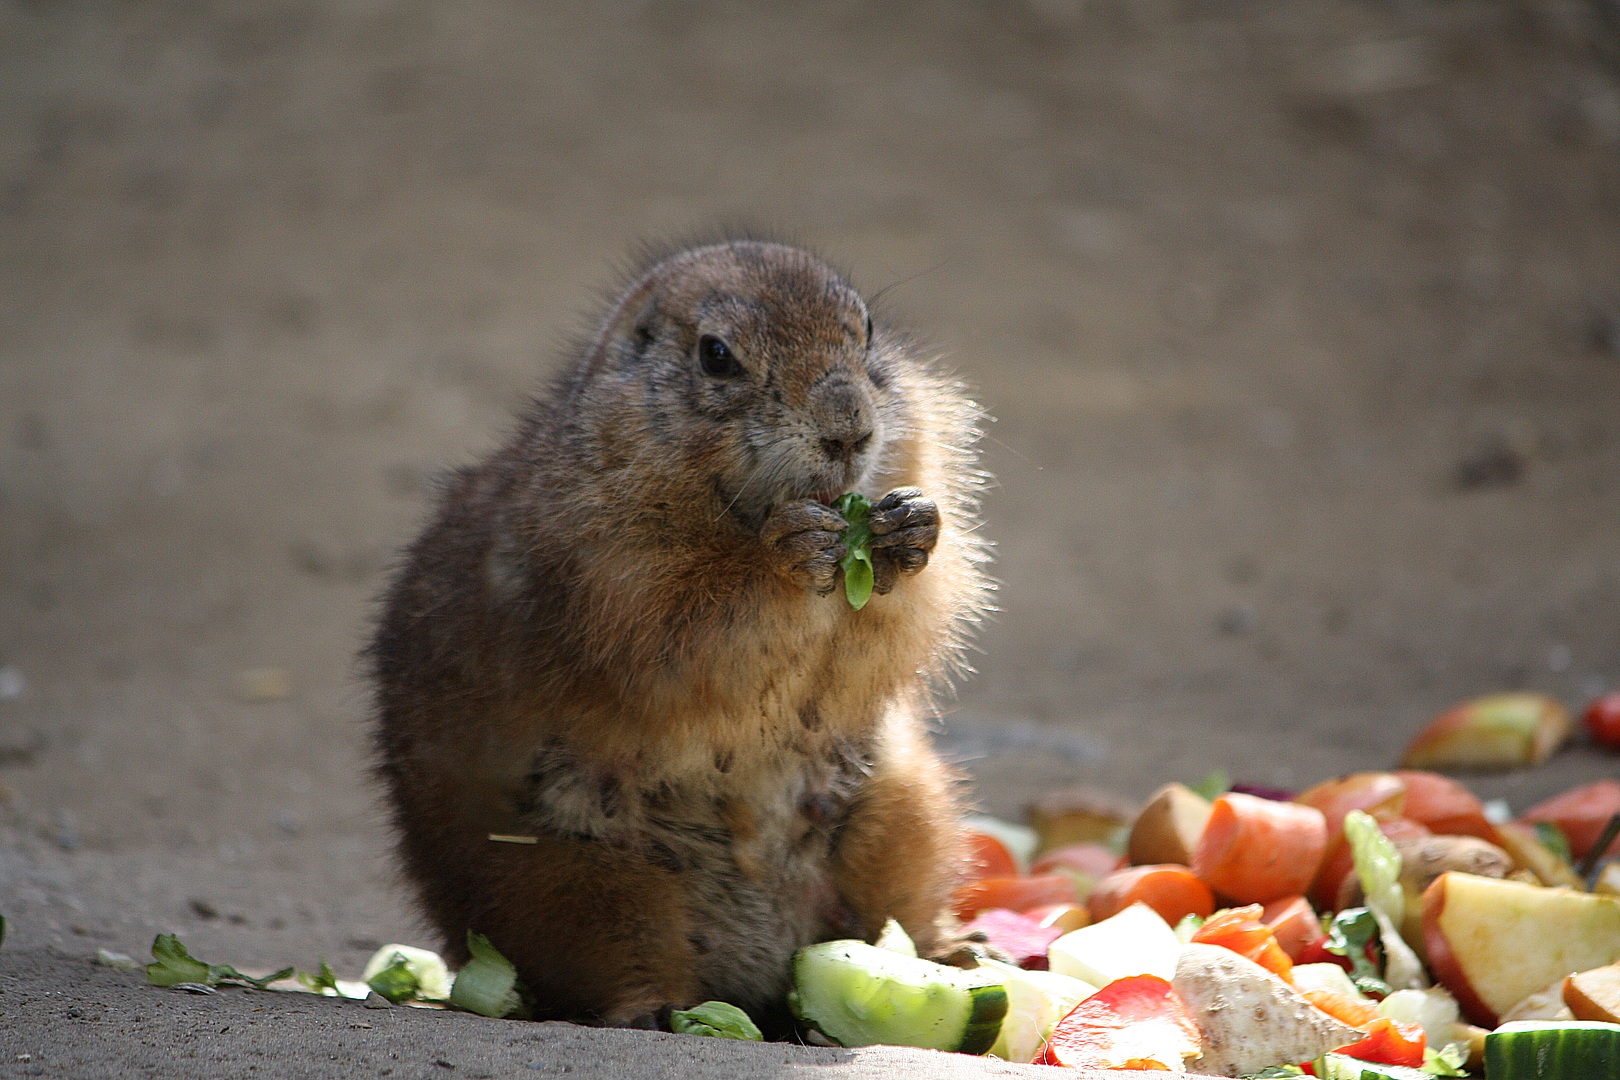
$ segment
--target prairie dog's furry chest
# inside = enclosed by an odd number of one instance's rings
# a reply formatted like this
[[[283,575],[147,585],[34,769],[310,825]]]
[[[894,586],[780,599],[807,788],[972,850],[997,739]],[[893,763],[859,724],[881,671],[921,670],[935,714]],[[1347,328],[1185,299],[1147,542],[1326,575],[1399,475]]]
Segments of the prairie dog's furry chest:
[[[830,876],[830,857],[839,830],[866,777],[865,749],[839,737],[827,735],[743,754],[722,755],[686,772],[637,771],[637,762],[590,760],[554,742],[541,747],[532,758],[517,808],[526,827],[621,854],[659,872],[682,894],[696,971],[716,995],[743,1005],[762,1007],[781,998],[788,959],[800,945],[850,932],[841,923],[840,901]]]

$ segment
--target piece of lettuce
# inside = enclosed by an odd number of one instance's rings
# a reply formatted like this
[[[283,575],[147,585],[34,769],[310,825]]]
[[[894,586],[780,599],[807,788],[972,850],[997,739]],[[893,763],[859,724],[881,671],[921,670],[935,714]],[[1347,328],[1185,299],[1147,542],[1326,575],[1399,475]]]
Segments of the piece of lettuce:
[[[171,934],[158,934],[151,949],[155,961],[146,967],[148,983],[158,986],[172,986],[183,983],[197,983],[211,987],[227,984],[243,985],[262,990],[267,988],[269,984],[293,976],[294,968],[287,967],[262,978],[253,978],[228,965],[209,965],[191,956],[178,937]]]
[[[1383,982],[1393,989],[1427,987],[1429,983],[1420,960],[1400,935],[1398,928],[1405,914],[1405,894],[1400,882],[1402,859],[1394,845],[1382,832],[1371,815],[1353,809],[1345,816],[1344,829],[1367,906],[1378,925],[1384,958],[1381,976]]]
[[[524,991],[518,980],[515,967],[483,935],[469,930],[467,938],[471,959],[456,975],[448,1000],[453,1007],[488,1017],[528,1019],[531,1014],[524,1000]]]
[[[1371,911],[1364,907],[1343,909],[1335,915],[1327,927],[1328,939],[1324,947],[1330,952],[1348,958],[1352,964],[1350,976],[1359,991],[1367,995],[1381,998],[1390,994],[1390,987],[1383,980],[1383,954],[1378,922]]]
[[[1358,810],[1351,810],[1344,819],[1344,834],[1352,853],[1355,869],[1361,884],[1367,907],[1384,915],[1394,924],[1400,924],[1405,912],[1405,896],[1400,884],[1401,857],[1391,841],[1379,829],[1377,823],[1370,815]]]
[[[393,1003],[411,1000],[442,1002],[449,998],[451,981],[446,965],[438,954],[429,950],[401,944],[387,944],[378,949],[367,962],[361,978],[372,990]]]
[[[873,535],[868,524],[872,507],[869,499],[857,492],[850,492],[838,498],[832,505],[849,524],[842,537],[847,553],[840,562],[844,573],[846,598],[853,609],[860,610],[869,600],[874,588],[875,576],[870,547]]]
[[[676,1033],[754,1041],[763,1041],[763,1035],[745,1011],[724,1001],[707,1001],[690,1009],[673,1011],[670,1018],[671,1030]]]

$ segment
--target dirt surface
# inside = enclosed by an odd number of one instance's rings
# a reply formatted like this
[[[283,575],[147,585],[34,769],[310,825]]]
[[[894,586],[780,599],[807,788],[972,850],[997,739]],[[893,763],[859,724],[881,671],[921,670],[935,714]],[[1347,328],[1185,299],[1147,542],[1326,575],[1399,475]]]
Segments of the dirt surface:
[[[1575,707],[1620,677],[1620,88],[1610,7],[1594,1],[1030,0],[1024,4],[853,5],[307,3],[0,4],[0,911],[11,920],[0,975],[39,982],[101,946],[143,957],[155,931],[178,931],[200,956],[245,967],[328,961],[351,975],[378,942],[424,940],[391,883],[374,793],[364,780],[366,696],[354,660],[387,560],[422,521],[427,478],[492,446],[634,240],[744,218],[814,242],[947,353],[997,419],[985,443],[1001,605],[942,737],[976,775],[982,804],[1007,816],[1054,783],[1099,780],[1132,795],[1221,766],[1252,781],[1292,785],[1391,761],[1418,726],[1455,699],[1508,686],[1551,690]],[[1579,745],[1540,770],[1478,781],[1519,808],[1563,785],[1617,772],[1617,759]],[[288,1062],[314,1051],[289,1033]]]

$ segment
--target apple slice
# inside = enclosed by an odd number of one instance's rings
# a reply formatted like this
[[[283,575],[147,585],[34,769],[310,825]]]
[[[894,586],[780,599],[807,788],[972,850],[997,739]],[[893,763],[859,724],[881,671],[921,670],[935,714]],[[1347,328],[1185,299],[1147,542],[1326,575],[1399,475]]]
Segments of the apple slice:
[[[1468,835],[1496,844],[1496,828],[1485,815],[1483,802],[1462,784],[1455,780],[1430,771],[1404,770],[1393,773],[1406,784],[1406,797],[1403,816],[1422,824],[1436,835]]]
[[[1567,890],[1451,872],[1439,876],[1423,895],[1423,927],[1429,962],[1438,979],[1456,996],[1469,1021],[1492,1028],[1501,1016],[1519,1001],[1573,971],[1583,971],[1620,960],[1620,900]]]
[[[1400,762],[1402,769],[1461,768],[1511,768],[1539,763],[1571,738],[1574,723],[1562,703],[1546,695],[1519,692],[1488,695],[1464,702],[1437,717],[1409,744]]]
[[[1577,861],[1586,858],[1598,844],[1611,817],[1620,813],[1620,780],[1606,778],[1571,789],[1538,804],[1519,817],[1520,822],[1532,823],[1547,822],[1557,825],[1568,839],[1571,852]],[[1620,838],[1611,843],[1604,857],[1610,857],[1620,854]]]
[[[1174,931],[1154,910],[1138,902],[1112,917],[1066,934],[1052,943],[1048,951],[1049,969],[1101,987],[1117,979],[1140,974],[1151,974],[1166,979],[1173,977],[1182,946]]]
[[[1172,864],[1189,865],[1198,840],[1211,813],[1211,802],[1183,784],[1172,782],[1161,787],[1150,796],[1131,828],[1126,853],[1131,865]]]
[[[1606,966],[1572,974],[1565,980],[1562,993],[1564,1001],[1576,1019],[1620,1024],[1620,963]]]

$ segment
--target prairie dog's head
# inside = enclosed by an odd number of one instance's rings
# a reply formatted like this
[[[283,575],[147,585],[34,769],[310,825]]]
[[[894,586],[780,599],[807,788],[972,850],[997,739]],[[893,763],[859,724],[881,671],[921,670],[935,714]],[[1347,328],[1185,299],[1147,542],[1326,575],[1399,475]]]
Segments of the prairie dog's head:
[[[808,497],[829,503],[873,474],[887,444],[903,420],[892,382],[903,352],[876,331],[863,298],[823,261],[797,248],[761,241],[735,241],[684,250],[651,266],[616,303],[586,355],[575,394],[613,420],[597,429],[610,441],[644,444],[640,467],[688,479],[699,473],[728,512],[746,522],[757,522],[780,502]]]

